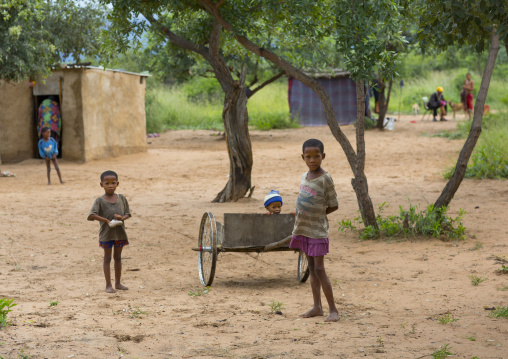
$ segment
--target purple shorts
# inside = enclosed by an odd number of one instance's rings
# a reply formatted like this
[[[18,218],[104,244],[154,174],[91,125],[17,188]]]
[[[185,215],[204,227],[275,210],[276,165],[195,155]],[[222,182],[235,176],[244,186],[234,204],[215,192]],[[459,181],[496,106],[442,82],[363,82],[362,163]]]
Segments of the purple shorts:
[[[107,248],[109,249],[115,247],[121,247],[125,246],[129,244],[128,240],[117,240],[117,241],[99,242],[99,246],[103,248]]]
[[[309,238],[304,236],[298,235],[293,235],[290,243],[289,247],[293,249],[298,249],[309,256],[313,257],[322,256],[326,255],[329,251],[329,238]]]

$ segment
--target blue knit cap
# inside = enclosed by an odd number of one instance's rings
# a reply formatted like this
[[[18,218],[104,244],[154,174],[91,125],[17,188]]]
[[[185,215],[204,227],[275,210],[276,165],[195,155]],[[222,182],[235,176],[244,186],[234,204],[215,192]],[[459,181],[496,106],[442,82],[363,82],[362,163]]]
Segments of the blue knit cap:
[[[279,194],[279,191],[272,190],[265,196],[264,201],[264,206],[265,208],[270,204],[274,202],[281,202],[281,206],[283,203],[282,198]]]

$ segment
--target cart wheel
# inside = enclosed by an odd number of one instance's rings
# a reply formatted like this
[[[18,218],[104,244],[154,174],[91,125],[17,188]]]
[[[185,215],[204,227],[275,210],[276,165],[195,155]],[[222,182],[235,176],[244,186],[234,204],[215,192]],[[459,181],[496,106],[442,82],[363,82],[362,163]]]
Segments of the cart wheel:
[[[301,252],[299,254],[297,272],[297,280],[301,283],[303,283],[308,279],[309,275],[309,271],[307,258],[305,254]]]
[[[214,277],[217,259],[217,236],[216,223],[213,214],[210,212],[205,212],[202,218],[198,242],[198,245],[201,250],[198,253],[198,267],[200,280],[203,286],[209,286],[212,284]]]

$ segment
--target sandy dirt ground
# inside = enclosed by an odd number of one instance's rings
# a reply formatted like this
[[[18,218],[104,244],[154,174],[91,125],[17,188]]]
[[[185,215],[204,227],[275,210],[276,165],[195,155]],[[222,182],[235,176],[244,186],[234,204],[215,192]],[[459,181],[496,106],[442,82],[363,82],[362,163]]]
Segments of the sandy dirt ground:
[[[15,172],[16,178],[0,178],[0,297],[13,298],[17,304],[9,315],[13,324],[0,332],[0,358],[189,358],[198,357],[255,358],[431,358],[433,352],[447,343],[454,358],[508,358],[508,318],[492,319],[485,307],[508,306],[508,292],[499,289],[508,286],[508,275],[500,275],[495,271],[502,266],[493,255],[508,255],[508,226],[506,222],[508,190],[506,181],[484,180],[464,180],[452,203],[449,214],[456,216],[461,208],[466,210],[467,240],[451,243],[437,239],[415,238],[399,241],[360,241],[355,233],[340,233],[337,222],[356,217],[357,203],[350,183],[351,171],[340,147],[326,127],[264,132],[251,131],[254,159],[252,183],[256,186],[253,196],[234,203],[214,204],[210,202],[226,183],[229,167],[225,143],[210,131],[171,131],[149,141],[149,152],[81,164],[60,161],[65,184],[60,186],[53,170],[53,185],[47,186],[44,162],[35,159],[16,164],[3,164],[2,170]],[[189,296],[200,288],[196,253],[190,249],[197,245],[200,220],[205,211],[211,211],[220,222],[224,213],[263,213],[263,198],[270,189],[279,189],[285,201],[283,212],[294,209],[301,174],[307,170],[300,157],[302,141],[313,137],[323,139],[327,156],[322,165],[334,178],[341,208],[330,216],[330,254],[324,259],[340,315],[340,323],[324,323],[324,317],[302,319],[298,317],[312,305],[310,283],[299,284],[296,279],[297,254],[288,252],[258,254],[220,253],[214,282],[208,295]],[[403,117],[392,131],[366,133],[367,153],[366,171],[373,203],[389,202],[388,214],[401,205],[433,203],[445,184],[441,173],[455,161],[463,142],[428,136],[444,129],[453,130],[457,122],[421,122],[419,118]],[[103,251],[98,245],[98,223],[85,220],[94,199],[103,194],[99,184],[99,173],[110,168],[118,172],[120,184],[117,192],[127,196],[134,216],[126,222],[131,244],[123,252],[123,282],[131,289],[107,295],[102,270]],[[271,314],[270,302],[283,302],[282,315]],[[472,286],[470,275],[488,278],[478,286]],[[347,126],[342,128],[353,143],[355,127]],[[438,319],[447,314],[457,321],[442,325]],[[472,250],[479,242],[482,249]]]

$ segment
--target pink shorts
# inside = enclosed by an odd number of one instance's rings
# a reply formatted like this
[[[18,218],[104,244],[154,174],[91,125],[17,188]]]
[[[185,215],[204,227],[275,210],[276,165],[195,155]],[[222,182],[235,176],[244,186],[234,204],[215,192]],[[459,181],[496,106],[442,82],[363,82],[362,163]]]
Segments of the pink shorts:
[[[293,235],[290,243],[289,247],[293,249],[298,249],[309,256],[313,257],[322,256],[326,255],[329,251],[329,238],[311,238],[299,235]]]

